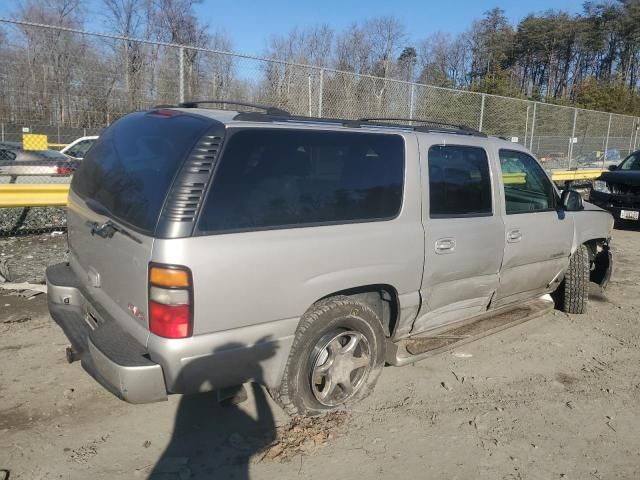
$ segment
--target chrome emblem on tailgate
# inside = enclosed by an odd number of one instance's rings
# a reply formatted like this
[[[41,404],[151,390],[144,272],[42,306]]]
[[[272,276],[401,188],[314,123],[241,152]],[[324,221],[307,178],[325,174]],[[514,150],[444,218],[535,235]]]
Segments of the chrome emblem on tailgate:
[[[137,307],[130,303],[128,305],[128,309],[132,316],[137,320],[143,322],[145,321],[145,316],[143,311]]]
[[[93,267],[89,267],[87,274],[88,281],[91,286],[95,288],[100,288],[101,286],[101,282],[100,275]]]

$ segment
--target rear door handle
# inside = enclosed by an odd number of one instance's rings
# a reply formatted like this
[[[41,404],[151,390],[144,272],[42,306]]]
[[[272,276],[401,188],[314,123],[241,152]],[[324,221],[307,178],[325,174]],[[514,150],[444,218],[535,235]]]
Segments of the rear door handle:
[[[520,230],[518,229],[514,229],[507,232],[507,241],[510,243],[514,243],[519,242],[522,238],[522,234]]]
[[[451,238],[444,238],[442,239],[438,239],[435,243],[435,249],[436,253],[441,254],[451,253],[455,250],[456,244],[455,239]]]

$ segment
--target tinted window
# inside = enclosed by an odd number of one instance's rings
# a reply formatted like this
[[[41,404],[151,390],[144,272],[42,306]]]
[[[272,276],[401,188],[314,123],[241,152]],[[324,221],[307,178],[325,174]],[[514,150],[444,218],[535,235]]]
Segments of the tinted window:
[[[492,211],[492,193],[489,166],[485,150],[477,147],[459,146],[439,146],[430,147],[428,156],[430,200],[430,214],[432,218],[491,215]]]
[[[640,170],[640,152],[635,152],[625,159],[625,161],[621,164],[620,169],[623,170]]]
[[[83,158],[86,153],[94,142],[94,140],[84,140],[79,142],[71,148],[65,152],[68,155],[77,158]]]
[[[534,158],[522,152],[506,150],[500,150],[499,154],[504,184],[506,214],[540,211],[547,210],[555,207],[555,192],[553,186],[541,167]]]
[[[403,139],[398,136],[370,134],[310,131],[272,130],[240,130],[229,139],[216,172],[198,227],[203,231],[229,231],[327,223],[363,221],[391,218],[399,212],[401,204],[404,162]]]
[[[0,162],[9,162],[15,160],[16,156],[17,155],[13,152],[9,150],[0,150]]]
[[[90,198],[98,202],[116,218],[144,232],[153,232],[165,198],[172,181],[183,161],[210,124],[207,119],[186,115],[164,116],[151,113],[138,112],[125,116],[106,130],[89,151],[72,179],[72,190],[83,198]]]

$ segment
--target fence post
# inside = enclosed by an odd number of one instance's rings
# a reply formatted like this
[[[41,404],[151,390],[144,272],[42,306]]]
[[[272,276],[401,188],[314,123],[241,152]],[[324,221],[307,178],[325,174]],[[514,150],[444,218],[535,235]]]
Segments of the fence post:
[[[577,113],[578,113],[577,108],[574,108],[573,125],[572,130],[571,137],[569,141],[569,152],[568,150],[569,158],[569,163],[568,168],[571,169],[571,165],[572,161],[574,145],[575,133],[576,129]]]
[[[480,115],[478,131],[482,132],[483,128],[483,122],[485,106],[485,100],[486,96],[483,92],[481,95],[481,102]]]
[[[640,116],[637,120],[637,123],[635,129],[635,133],[634,148],[632,149],[636,150],[638,147],[638,135],[640,128]]]
[[[524,140],[523,144],[525,147],[525,149],[527,145],[528,127],[529,116],[530,106],[528,102],[527,101],[527,105],[525,123]]]
[[[5,140],[4,123],[0,123],[0,129],[1,137],[1,141],[4,142]]]
[[[312,118],[312,90],[311,75],[309,72],[308,77],[308,116]]]
[[[180,68],[179,76],[179,103],[183,103],[185,101],[184,94],[184,89],[185,85],[184,78],[185,73],[184,70],[184,47],[180,47],[179,52],[179,70]]]
[[[415,83],[411,83],[410,97],[409,112],[409,117],[412,121],[414,117],[415,107]]]
[[[630,138],[629,149],[628,154],[632,154],[631,153],[633,150],[634,138],[634,134],[636,130],[636,119],[634,118],[632,118],[632,128]]]
[[[609,141],[610,131],[612,119],[612,114],[609,114],[608,127],[607,132],[604,149],[603,161],[603,165],[604,167],[604,163],[607,159],[607,154]]]
[[[57,143],[60,144],[61,142],[60,130],[60,126],[58,123],[57,128]]]
[[[532,153],[533,151],[533,142],[535,127],[536,112],[537,106],[537,102],[534,102],[533,107],[532,124],[530,138],[530,142],[529,149]]]
[[[323,103],[323,91],[324,73],[324,69],[322,68],[320,69],[319,80],[319,84],[318,105],[318,117],[322,117]]]

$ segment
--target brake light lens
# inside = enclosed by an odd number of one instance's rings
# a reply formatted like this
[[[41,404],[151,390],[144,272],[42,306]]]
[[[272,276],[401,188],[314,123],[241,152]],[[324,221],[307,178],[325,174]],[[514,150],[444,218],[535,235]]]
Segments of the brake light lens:
[[[149,269],[149,330],[156,335],[167,338],[186,338],[191,336],[193,331],[193,313],[192,309],[193,303],[191,272],[188,268],[176,266],[164,266],[151,265]]]
[[[72,167],[65,165],[57,165],[56,174],[65,176],[73,174],[74,170]]]

